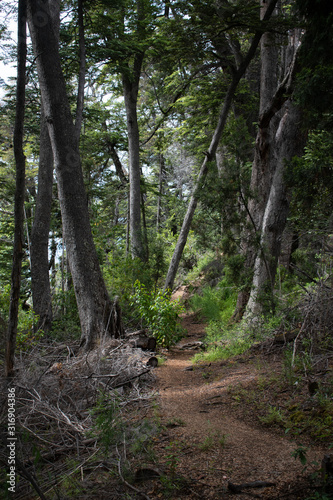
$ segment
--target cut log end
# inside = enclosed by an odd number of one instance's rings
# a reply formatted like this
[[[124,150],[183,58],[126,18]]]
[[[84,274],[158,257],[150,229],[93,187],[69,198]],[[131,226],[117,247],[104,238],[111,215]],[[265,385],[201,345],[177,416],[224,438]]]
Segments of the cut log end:
[[[146,365],[150,367],[155,368],[158,366],[158,359],[154,356],[150,358],[149,359],[146,364]]]

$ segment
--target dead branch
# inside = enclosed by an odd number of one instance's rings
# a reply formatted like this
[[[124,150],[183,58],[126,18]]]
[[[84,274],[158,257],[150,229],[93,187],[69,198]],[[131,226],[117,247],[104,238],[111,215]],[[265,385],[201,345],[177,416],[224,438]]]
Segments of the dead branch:
[[[124,335],[128,338],[136,336],[145,335],[147,334],[148,330],[146,329],[142,329],[140,330],[139,330],[133,332],[127,333]]]
[[[142,496],[147,500],[150,500],[150,497],[149,497],[143,492],[126,481],[123,476],[121,470],[121,456],[119,452],[117,447],[116,446],[116,450],[117,452],[119,457],[118,464],[118,470],[119,476],[123,483],[132,490],[138,493]]]
[[[57,457],[68,453],[73,450],[77,451],[77,442],[70,448],[67,446],[59,446],[55,449],[51,449],[51,451],[39,455],[39,459],[42,461],[48,462],[53,460]],[[97,441],[97,437],[81,440],[79,444],[81,448],[86,449],[90,445],[95,445]],[[24,465],[26,467],[33,464],[35,460],[35,457],[31,457],[25,460]],[[81,452],[82,454],[82,449]]]
[[[71,356],[67,346],[62,343],[60,347],[56,343],[45,347],[46,356],[40,356],[40,346],[25,353],[17,360],[18,374],[15,379],[16,395],[16,429],[18,440],[18,455],[23,467],[28,473],[24,476],[24,470],[21,475],[27,480],[20,482],[19,491],[20,497],[31,495],[34,486],[29,476],[35,478],[44,497],[61,483],[60,479],[83,469],[97,448],[98,438],[94,434],[94,417],[90,411],[99,399],[102,390],[108,389],[108,398],[115,399],[121,417],[129,411],[128,405],[142,401],[144,403],[153,396],[151,389],[146,390],[146,384],[155,379],[146,365],[148,357],[141,349],[130,346],[129,340],[107,339],[87,356]],[[68,470],[68,465],[64,459],[69,455],[78,458],[82,469]],[[41,460],[41,466],[34,477],[34,464],[36,452]],[[143,380],[134,387],[129,387],[124,390],[119,389],[138,379]],[[118,464],[115,451],[114,464]]]
[[[233,493],[241,493],[243,489],[252,488],[260,488],[271,487],[276,485],[277,484],[272,482],[266,481],[255,481],[247,483],[243,483],[239,485],[234,484],[229,481],[228,484],[228,490],[232,492]]]
[[[81,469],[85,463],[89,460],[100,451],[98,447],[91,456],[90,454],[83,462],[82,462],[76,467],[70,471],[69,472],[68,471],[66,476],[62,478],[60,482],[64,481],[66,479],[70,476],[74,474],[77,470]],[[46,492],[47,494],[51,489],[51,488]]]
[[[306,321],[309,314],[309,310],[303,322],[299,332],[296,337],[294,341],[293,351],[292,358],[291,366],[294,367],[296,351],[297,342],[300,336],[303,331],[306,324]]]
[[[115,389],[123,386],[129,383],[145,374],[151,371],[150,367],[149,369],[146,370],[136,375],[129,379],[128,379],[121,383],[111,387],[113,388],[111,389]]]
[[[38,482],[35,479],[29,472],[18,458],[16,457],[15,461],[17,466],[17,470],[19,474],[27,480],[33,487],[39,496],[41,500],[47,500],[47,499],[39,486]]]
[[[65,380],[89,379],[96,378],[94,379],[108,378],[112,378],[117,377],[121,374],[117,373],[118,374],[106,374],[98,375],[93,372],[89,375],[85,376],[71,377],[67,377],[69,378],[64,377]]]

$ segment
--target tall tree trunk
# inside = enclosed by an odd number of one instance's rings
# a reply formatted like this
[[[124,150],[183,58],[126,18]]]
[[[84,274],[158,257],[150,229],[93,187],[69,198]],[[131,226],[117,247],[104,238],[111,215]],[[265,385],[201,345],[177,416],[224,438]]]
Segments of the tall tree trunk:
[[[48,256],[49,234],[51,215],[54,164],[53,155],[44,108],[41,99],[40,138],[40,148],[38,178],[38,188],[35,213],[31,236],[31,279],[33,306],[35,313],[40,317],[36,327],[41,328],[47,333],[51,328],[53,316]],[[59,43],[60,17],[60,0],[48,0],[55,35]]]
[[[84,100],[85,72],[86,74],[86,53],[85,46],[84,25],[83,4],[83,0],[78,0],[78,16],[79,38],[79,71],[78,80],[77,103],[76,109],[75,128],[75,132],[77,141],[79,142],[83,118]]]
[[[146,220],[145,199],[145,188],[144,186],[142,191],[141,189],[141,203],[142,223],[142,230],[144,246],[144,252],[145,260],[148,261],[149,259],[148,237],[148,236]]]
[[[284,177],[285,163],[289,161],[295,156],[303,154],[305,143],[305,135],[301,133],[301,112],[293,103],[291,99],[286,100],[292,93],[298,51],[300,39],[300,30],[295,30],[290,36],[288,45],[284,49],[283,59],[285,63],[284,70],[286,74],[284,79],[268,105],[262,112],[260,124],[264,124],[264,128],[271,127],[271,137],[270,170],[273,174],[270,179],[270,186],[268,198],[262,214],[262,223],[260,227],[260,248],[256,255],[254,266],[254,271],[251,291],[246,309],[247,315],[252,316],[259,315],[268,307],[274,310],[274,301],[273,290],[278,260],[281,250],[282,235],[285,228],[289,208]],[[275,122],[271,121],[271,117],[275,117]],[[269,304],[266,303],[269,296]]]
[[[137,257],[145,262],[148,257],[146,251],[141,221],[141,189],[140,182],[141,178],[140,157],[139,127],[137,116],[137,103],[142,65],[144,58],[144,52],[138,47],[133,53],[128,66],[122,74],[122,79],[127,122],[128,142],[129,168],[129,179],[130,183],[129,194],[129,204],[130,221],[129,225],[130,247],[132,258]],[[137,12],[135,34],[139,40],[144,41],[147,36],[146,30],[144,26],[145,14],[145,0],[136,0],[135,3]]]
[[[82,333],[81,344],[87,350],[92,347],[97,337],[105,333],[116,336],[122,334],[116,319],[116,310],[109,297],[105,286],[92,236],[89,218],[86,193],[84,185],[78,143],[76,136],[62,71],[57,40],[48,5],[42,4],[37,0],[28,0],[28,17],[30,32],[36,57],[40,88],[51,142],[57,177],[59,200],[62,214],[63,228],[80,320]]]
[[[111,142],[107,141],[107,144],[108,150],[113,162],[118,176],[122,186],[125,187],[129,181],[128,178],[128,174],[122,164],[117,151],[115,147]]]
[[[283,179],[283,168],[285,160],[289,160],[299,149],[296,145],[298,128],[294,131],[292,127],[299,123],[299,115],[290,102],[287,113],[283,107],[292,92],[295,73],[298,42],[293,37],[293,50],[287,47],[289,54],[289,67],[285,69],[285,75],[279,86],[277,82],[277,71],[275,71],[276,79],[276,91],[269,96],[273,86],[269,83],[270,90],[265,92],[265,85],[260,111],[255,157],[252,169],[251,190],[254,195],[250,201],[247,210],[253,227],[252,238],[249,231],[243,241],[243,251],[246,256],[245,268],[253,271],[252,285],[239,294],[234,318],[240,318],[247,306],[248,314],[259,314],[263,309],[263,304],[259,302],[265,297],[270,301],[270,308],[274,310],[273,289],[278,255],[280,251],[280,239],[285,226],[288,207]],[[272,60],[278,69],[278,56],[267,49],[267,42],[262,49],[265,57],[262,62],[263,80],[269,80],[269,76],[272,72]],[[281,138],[295,142],[284,145]],[[267,75],[267,67],[271,68]]]
[[[34,312],[40,317],[36,328],[40,328],[47,332],[49,331],[52,325],[52,308],[51,291],[49,275],[49,270],[48,249],[52,199],[53,177],[53,155],[45,116],[43,106],[41,106],[40,143],[40,148],[38,178],[38,190],[37,194],[35,215],[31,233],[31,281],[33,304]]]
[[[291,35],[287,46],[282,49],[283,53],[277,51],[278,43],[274,41],[274,35],[267,34],[263,36],[261,48],[261,60],[260,108],[254,160],[252,166],[250,189],[251,197],[247,207],[249,225],[253,228],[244,232],[242,244],[242,251],[245,258],[244,268],[247,274],[253,273],[252,278],[252,284],[248,283],[238,295],[234,319],[240,319],[244,313],[249,300],[253,285],[258,292],[253,291],[249,310],[260,309],[259,304],[253,305],[254,296],[258,297],[265,295],[264,290],[266,288],[266,297],[270,297],[270,305],[274,310],[273,289],[275,272],[271,262],[272,254],[267,248],[262,233],[264,218],[268,216],[266,210],[269,199],[273,194],[272,188],[273,180],[276,186],[281,176],[276,170],[280,164],[279,154],[284,154],[283,149],[278,144],[278,139],[282,124],[292,118],[293,114],[285,115],[282,109],[285,103],[292,93],[296,66],[296,59],[300,36],[300,31],[296,30]],[[258,274],[264,276],[259,270],[257,258],[259,255],[261,260],[261,269],[265,268],[266,279],[265,286],[259,285]],[[285,74],[279,85],[278,81],[279,59],[286,63],[279,69]],[[279,191],[281,195],[280,201],[284,206],[282,191]],[[284,226],[281,215],[280,224]],[[275,201],[279,198],[274,196]],[[271,252],[276,252],[277,248]]]
[[[249,49],[246,55],[237,70],[235,70],[225,98],[223,106],[220,113],[219,120],[212,139],[199,173],[195,187],[192,195],[189,204],[172,258],[169,267],[164,287],[165,290],[172,290],[181,257],[186,243],[190,228],[197,204],[197,195],[199,188],[207,174],[209,165],[209,161],[213,161],[215,157],[216,151],[224,129],[231,106],[234,95],[239,83],[255,54],[263,32],[259,30],[255,34]],[[263,16],[263,22],[267,21],[273,13],[277,0],[271,0],[267,7]]]
[[[274,157],[270,161],[275,163],[275,170],[271,184],[270,191],[263,216],[260,240],[260,249],[255,260],[252,287],[246,311],[249,316],[261,315],[267,308],[274,309],[274,303],[273,290],[278,259],[280,255],[282,234],[285,228],[289,207],[284,179],[284,172],[285,162],[290,161],[294,155],[301,154],[300,147],[301,139],[300,128],[301,114],[290,100],[284,105],[284,112],[275,137]]]
[[[137,257],[145,261],[144,241],[141,224],[141,188],[140,183],[141,177],[140,158],[139,129],[137,115],[137,102],[142,61],[143,61],[143,55],[136,55],[135,60],[134,67],[132,76],[123,73],[123,79],[124,99],[126,111],[128,139],[129,169],[129,178],[130,184],[129,197],[130,205],[129,209],[130,215],[130,242],[131,254],[133,258]]]
[[[256,230],[260,230],[264,208],[267,202],[273,171],[270,160],[271,151],[270,146],[272,138],[271,121],[264,126],[260,127],[256,142],[255,156],[252,168],[250,190],[254,195],[249,204],[249,209],[251,213]],[[275,33],[264,33],[261,40],[260,47],[261,70],[260,77],[260,92],[259,115],[260,117],[270,104],[273,97],[276,91],[278,79],[278,59],[279,55],[276,37]],[[263,15],[267,7],[266,1],[261,0],[261,4],[262,8],[261,15]],[[277,14],[275,9],[273,15]]]
[[[157,208],[156,217],[156,230],[158,233],[160,229],[162,206],[162,199],[163,185],[163,181],[165,173],[165,162],[164,157],[162,153],[159,153],[159,167],[158,188]]]
[[[270,151],[272,128],[271,119],[261,127],[259,127],[257,134],[254,159],[252,165],[250,188],[250,198],[246,209],[248,213],[248,225],[245,227],[242,239],[242,252],[245,257],[244,269],[246,269],[248,275],[252,272],[256,255],[258,242],[258,235],[260,231],[263,215],[267,201],[272,175],[270,168]],[[263,34],[260,44],[260,58],[261,62],[259,116],[261,116],[270,104],[274,95],[277,86],[278,56],[278,48],[275,34],[267,32]],[[250,283],[244,286],[238,295],[234,319],[240,319],[241,318],[247,305],[250,293]],[[261,0],[261,17],[264,15],[267,5],[265,1]],[[272,14],[276,16],[276,11]],[[250,279],[247,275],[246,280]]]
[[[24,208],[25,186],[25,158],[23,146],[25,104],[25,82],[27,45],[26,40],[26,27],[27,5],[26,0],[19,0],[18,9],[18,35],[17,58],[17,77],[16,100],[16,111],[14,131],[14,152],[16,168],[16,179],[15,202],[14,214],[15,220],[15,228],[13,252],[13,259],[11,279],[11,291],[6,349],[5,362],[5,372],[6,376],[13,376],[14,372],[14,358],[15,352],[18,321],[18,315],[21,279],[21,271],[23,254],[24,234]]]
[[[127,195],[127,214],[126,233],[126,257],[128,257],[130,253],[130,195],[128,190]]]

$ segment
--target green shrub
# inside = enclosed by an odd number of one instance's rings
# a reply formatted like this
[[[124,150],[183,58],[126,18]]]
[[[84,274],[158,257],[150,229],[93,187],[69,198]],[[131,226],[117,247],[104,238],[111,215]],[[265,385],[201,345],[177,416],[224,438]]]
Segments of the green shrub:
[[[137,280],[149,287],[153,285],[153,280],[150,274],[148,265],[139,259],[121,255],[120,255],[115,251],[108,255],[108,262],[103,269],[104,279],[111,296],[118,296],[122,312],[124,322],[133,320],[132,296],[133,292],[133,284]]]
[[[207,347],[205,352],[198,354],[194,357],[193,361],[198,362],[202,361],[209,362],[213,362],[222,359],[227,359],[234,356],[240,355],[250,348],[253,343],[253,339],[248,331],[243,330],[240,328],[232,328],[226,329],[222,328],[220,322],[210,322],[206,330],[206,336],[205,343]]]
[[[219,286],[215,288],[207,287],[203,288],[201,295],[194,295],[190,300],[190,307],[194,312],[199,311],[202,316],[207,320],[212,321],[219,321],[223,324],[227,324],[233,313],[235,308],[237,297],[235,289],[229,286],[223,281],[222,281]]]
[[[58,290],[53,297],[53,311],[54,317],[52,325],[51,336],[58,340],[71,338],[75,339],[80,337],[81,333],[80,321],[77,306],[74,288],[71,288],[66,291]]]
[[[192,231],[190,231],[187,242],[182,257],[177,274],[175,285],[190,285],[194,282],[199,279],[200,281],[205,280],[206,282],[216,277],[210,278],[210,273],[206,269],[211,267],[213,262],[217,260],[215,252],[206,248],[204,248],[200,245],[196,234]],[[169,259],[170,260],[172,256],[171,252]]]
[[[16,344],[18,349],[24,350],[28,349],[39,342],[44,335],[44,333],[41,329],[35,332],[35,326],[37,323],[39,318],[32,309],[24,310],[20,307],[19,309],[18,322],[17,335]]]
[[[35,332],[35,326],[38,321],[38,317],[31,308],[22,308],[22,301],[19,305],[17,331],[16,344],[18,349],[25,350],[34,345],[43,337],[44,333],[42,330]],[[0,293],[0,316],[2,319],[6,329],[8,320],[10,300],[10,285],[6,285]]]
[[[173,250],[175,245],[175,238],[170,231],[164,229],[159,233],[155,233],[155,231],[149,231],[149,264],[148,268],[150,277],[151,285],[152,283],[156,289],[160,284],[161,286],[167,271],[169,263],[172,257]],[[139,275],[135,278],[148,285],[147,280],[145,282]]]
[[[239,355],[245,352],[252,346],[254,342],[260,341],[272,335],[274,331],[281,321],[281,318],[276,317],[266,320],[262,316],[254,325],[245,323],[246,321],[236,324],[232,324],[230,320],[234,311],[235,303],[235,297],[232,295],[222,302],[223,308],[220,314],[220,319],[215,321],[210,321],[205,331],[206,335],[205,341],[206,347],[206,351],[195,356],[193,361],[199,361],[203,360],[212,362],[221,359],[227,359],[231,357]]]
[[[226,262],[225,267],[225,275],[226,279],[229,283],[233,283],[236,286],[240,288],[250,284],[251,280],[251,272],[246,269],[245,262],[245,255],[235,254],[237,255],[230,256]]]
[[[205,340],[206,348],[206,352],[198,354],[194,357],[194,361],[201,361],[203,360],[213,362],[219,359],[226,359],[233,356],[241,354],[249,348],[253,342],[252,333],[242,325],[233,326],[230,321],[235,309],[237,297],[237,293],[234,287],[230,286],[224,278],[216,288],[206,287],[203,290],[201,295],[196,295],[191,299],[190,303],[192,310],[199,311],[202,316],[209,321],[206,331],[206,336]]]
[[[185,310],[179,302],[171,301],[168,291],[164,292],[160,290],[156,291],[148,291],[144,284],[136,281],[134,285],[135,292],[132,296],[132,305],[136,307],[142,320],[151,331],[157,343],[165,347],[169,347],[183,337],[183,330],[179,324],[179,314]]]
[[[91,411],[91,413],[94,419],[93,428],[93,435],[98,436],[100,442],[106,454],[107,454],[110,448],[120,442],[124,429],[124,425],[121,416],[119,401],[110,397],[102,392],[101,391],[95,406]]]
[[[0,292],[0,315],[3,319],[7,319],[8,317],[9,312],[10,296],[10,288],[11,290],[10,284],[8,284],[4,286]]]

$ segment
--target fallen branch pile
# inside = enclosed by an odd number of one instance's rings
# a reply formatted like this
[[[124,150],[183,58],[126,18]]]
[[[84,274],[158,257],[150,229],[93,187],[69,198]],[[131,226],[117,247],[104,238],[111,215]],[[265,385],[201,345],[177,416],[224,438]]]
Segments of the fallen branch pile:
[[[35,497],[48,498],[57,495],[62,483],[79,471],[83,481],[98,469],[105,468],[109,470],[118,466],[118,457],[109,453],[107,462],[101,451],[100,435],[102,431],[96,426],[93,409],[97,406],[102,411],[108,411],[109,406],[118,411],[109,426],[115,430],[125,415],[129,427],[135,422],[136,409],[150,403],[146,402],[153,396],[152,385],[154,377],[150,366],[146,364],[151,354],[131,346],[128,340],[112,339],[84,356],[74,356],[79,346],[55,345],[38,345],[35,350],[25,355],[17,362],[18,372],[10,384],[15,387],[15,411],[17,470],[18,474],[15,499],[22,500]],[[5,446],[7,438],[6,413],[7,387],[4,380],[1,400],[1,440]],[[7,456],[6,447],[2,445],[0,455],[0,468],[5,471],[7,466]]]

